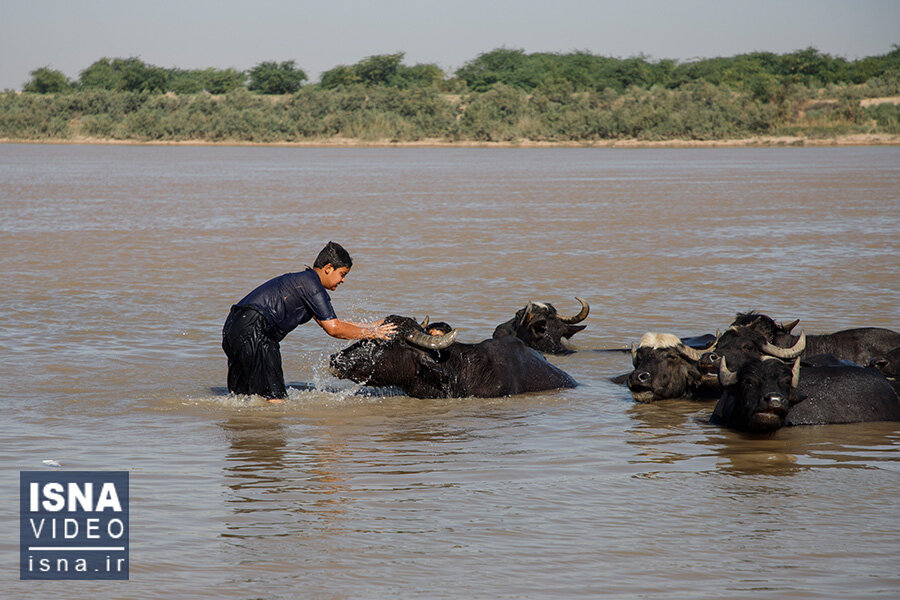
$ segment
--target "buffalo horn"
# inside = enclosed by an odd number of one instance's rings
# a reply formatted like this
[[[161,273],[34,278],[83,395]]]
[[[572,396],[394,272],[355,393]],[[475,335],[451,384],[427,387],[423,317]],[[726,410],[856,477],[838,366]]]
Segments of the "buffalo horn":
[[[729,370],[728,369],[725,358],[723,356],[719,364],[718,379],[721,386],[726,387],[733,385],[737,382],[737,373]]]
[[[531,314],[533,310],[533,302],[529,301],[525,309],[525,310],[523,317],[525,321],[529,320]]]
[[[706,348],[701,350],[696,349],[681,343],[676,347],[679,352],[686,357],[695,362],[699,361],[703,354],[713,350],[715,346],[715,340],[713,344]]]
[[[793,359],[798,357],[805,349],[806,339],[805,333],[801,330],[800,336],[795,344],[790,348],[779,347],[767,342],[763,347],[763,352],[772,356],[784,359]]]
[[[578,297],[574,298],[580,303],[582,307],[579,313],[576,315],[568,317],[564,317],[560,316],[559,318],[563,323],[570,324],[574,324],[578,323],[582,321],[588,316],[590,308],[587,302],[582,299]]]
[[[428,330],[427,329],[429,323],[429,319],[430,319],[428,315],[427,314],[420,326],[424,329]]]
[[[412,331],[406,334],[405,339],[412,344],[424,348],[434,350],[440,350],[446,348],[455,342],[457,335],[457,330],[454,329],[449,333],[445,335],[432,335],[417,331]]]
[[[794,362],[792,369],[792,381],[791,385],[793,389],[798,387],[800,376],[800,359],[801,358],[797,357]]]
[[[781,327],[784,331],[788,333],[794,329],[799,323],[801,319],[797,319],[787,324],[781,323]]]

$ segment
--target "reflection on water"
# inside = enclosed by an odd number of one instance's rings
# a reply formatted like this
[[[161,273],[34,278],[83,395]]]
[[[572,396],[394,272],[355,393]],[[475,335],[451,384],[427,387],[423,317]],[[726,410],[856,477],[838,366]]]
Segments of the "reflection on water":
[[[132,488],[132,580],[122,587],[85,583],[79,596],[229,598],[512,598],[819,598],[896,596],[895,558],[900,550],[897,514],[900,432],[895,423],[786,428],[770,436],[752,436],[708,425],[713,402],[675,401],[640,405],[608,378],[631,369],[629,353],[591,351],[626,347],[648,330],[695,336],[727,326],[737,311],[761,310],[813,333],[867,325],[900,329],[900,210],[900,148],[677,150],[538,150],[203,148],[144,148],[0,145],[0,269],[5,287],[0,302],[0,385],[5,397],[0,549],[15,554],[16,473],[56,459],[67,469],[129,469]],[[392,313],[450,321],[467,343],[480,341],[531,299],[567,307],[576,294],[592,304],[586,330],[569,340],[576,353],[550,359],[581,383],[574,389],[494,399],[418,400],[333,380],[327,369],[328,356],[344,345],[307,324],[282,343],[285,373],[296,384],[283,405],[223,393],[226,363],[220,347],[221,326],[231,304],[268,277],[303,268],[329,238],[343,242],[355,258],[353,273],[332,297],[340,316],[365,321]],[[31,597],[33,585],[12,579],[9,571],[2,582],[9,597]],[[68,584],[47,582],[41,593],[66,597]]]

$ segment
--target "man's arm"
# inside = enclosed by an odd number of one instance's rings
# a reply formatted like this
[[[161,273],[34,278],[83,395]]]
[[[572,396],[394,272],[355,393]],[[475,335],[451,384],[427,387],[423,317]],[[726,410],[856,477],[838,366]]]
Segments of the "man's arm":
[[[367,338],[390,339],[396,331],[396,325],[391,323],[385,325],[383,320],[373,323],[367,323],[360,324],[341,320],[337,318],[323,321],[316,319],[316,321],[323,329],[330,336],[341,339],[360,339]]]

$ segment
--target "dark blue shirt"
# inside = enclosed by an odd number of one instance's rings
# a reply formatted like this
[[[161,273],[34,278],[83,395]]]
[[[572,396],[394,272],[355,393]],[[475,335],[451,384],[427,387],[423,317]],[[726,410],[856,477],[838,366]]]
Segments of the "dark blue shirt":
[[[307,268],[304,272],[288,273],[272,279],[259,286],[238,302],[236,306],[249,306],[259,311],[273,327],[280,340],[299,325],[305,323],[314,317],[321,321],[337,318],[329,296],[318,275],[312,268]]]

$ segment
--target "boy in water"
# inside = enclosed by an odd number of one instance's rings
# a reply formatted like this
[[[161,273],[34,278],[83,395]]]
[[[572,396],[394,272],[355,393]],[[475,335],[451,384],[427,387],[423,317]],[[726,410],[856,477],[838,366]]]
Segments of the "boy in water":
[[[223,328],[223,349],[228,359],[228,390],[237,394],[259,394],[274,403],[282,403],[287,396],[283,373],[279,342],[292,330],[313,318],[330,336],[342,339],[357,339],[368,338],[389,339],[396,331],[395,324],[385,324],[381,321],[361,324],[337,319],[327,290],[334,291],[344,280],[352,266],[352,260],[348,252],[336,242],[329,242],[318,255],[313,266],[302,272],[284,274],[262,284],[233,306]]]

